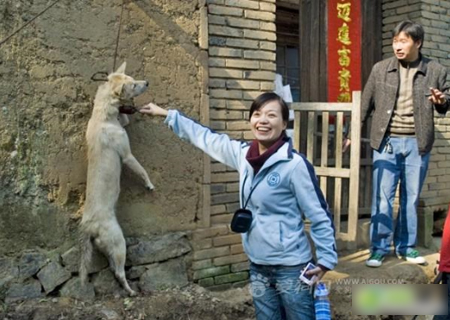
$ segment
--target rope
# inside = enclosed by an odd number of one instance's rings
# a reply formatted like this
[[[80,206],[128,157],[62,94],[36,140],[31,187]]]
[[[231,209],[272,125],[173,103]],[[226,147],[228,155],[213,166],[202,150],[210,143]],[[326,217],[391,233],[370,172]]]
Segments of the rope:
[[[117,35],[115,52],[114,56],[113,71],[112,69],[113,73],[116,69],[116,62],[118,50],[119,43],[120,37],[120,33],[121,29],[122,19],[124,8],[125,0],[122,1],[122,2],[120,18],[119,22],[119,26]]]
[[[6,38],[0,42],[0,46],[7,42],[12,37],[23,29],[36,19],[43,14],[52,7],[62,0],[56,0],[50,5],[33,18],[29,21],[23,25]]]

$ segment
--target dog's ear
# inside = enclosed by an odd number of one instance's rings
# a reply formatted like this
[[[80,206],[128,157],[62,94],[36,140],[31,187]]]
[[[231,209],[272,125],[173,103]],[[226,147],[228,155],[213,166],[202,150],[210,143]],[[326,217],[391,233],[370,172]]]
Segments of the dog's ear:
[[[123,62],[121,66],[117,69],[115,73],[124,74],[125,74],[126,66],[126,62]]]
[[[113,90],[112,90],[115,97],[119,98],[121,97],[124,85],[124,83],[118,83],[114,85],[113,86]]]

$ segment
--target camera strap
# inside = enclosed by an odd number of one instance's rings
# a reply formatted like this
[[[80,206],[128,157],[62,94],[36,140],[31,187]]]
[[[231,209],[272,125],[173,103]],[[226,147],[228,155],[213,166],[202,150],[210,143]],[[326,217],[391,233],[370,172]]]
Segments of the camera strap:
[[[263,178],[257,182],[253,188],[251,188],[247,199],[248,200],[244,201],[244,192],[245,186],[248,176],[248,171],[247,171],[243,182],[242,191],[241,200],[244,205],[243,209],[247,209],[246,208],[248,204],[250,199],[253,192],[262,180],[264,180],[264,178]]]

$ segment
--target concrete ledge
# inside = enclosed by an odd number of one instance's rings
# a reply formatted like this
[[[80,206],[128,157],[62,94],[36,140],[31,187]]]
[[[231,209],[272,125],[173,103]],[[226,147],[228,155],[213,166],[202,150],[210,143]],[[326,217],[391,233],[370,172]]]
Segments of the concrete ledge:
[[[443,198],[421,199],[418,209],[418,245],[427,248],[431,248],[432,244],[432,238],[434,219],[434,212],[442,210],[447,211],[450,196]]]

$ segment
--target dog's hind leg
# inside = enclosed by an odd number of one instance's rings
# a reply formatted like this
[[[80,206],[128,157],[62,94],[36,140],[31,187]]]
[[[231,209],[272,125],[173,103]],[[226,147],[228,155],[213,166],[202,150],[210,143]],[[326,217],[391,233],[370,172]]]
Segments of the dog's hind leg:
[[[131,296],[137,295],[136,292],[131,289],[126,279],[125,274],[126,245],[125,239],[115,216],[112,221],[103,223],[101,231],[95,241],[97,247],[108,259],[110,268],[121,285],[129,294]]]
[[[131,289],[126,279],[125,274],[126,247],[125,239],[122,237],[119,245],[111,251],[109,257],[110,263],[110,267],[112,263],[114,266],[114,272],[115,276],[124,289],[128,292],[130,296],[135,296],[138,294],[133,290]]]
[[[92,258],[93,246],[90,236],[84,232],[81,232],[79,240],[80,244],[80,252],[81,250],[80,258],[80,262],[79,273],[81,281],[81,283],[83,286],[87,283],[88,273],[88,267]]]

